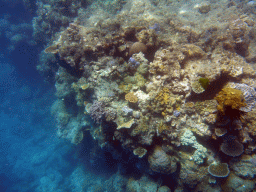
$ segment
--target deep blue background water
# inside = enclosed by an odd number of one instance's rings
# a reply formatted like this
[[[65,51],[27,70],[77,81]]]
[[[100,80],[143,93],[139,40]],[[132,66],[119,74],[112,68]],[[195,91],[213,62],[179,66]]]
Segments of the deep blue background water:
[[[0,104],[0,192],[5,191],[9,192],[38,191],[71,191],[71,176],[74,170],[82,170],[82,172],[89,182],[92,173],[98,178],[107,178],[117,170],[117,165],[111,154],[107,151],[101,151],[97,158],[92,161],[89,157],[94,144],[89,133],[85,136],[83,143],[77,146],[57,137],[56,132],[55,120],[51,113],[51,106],[57,98],[54,96],[55,90],[54,84],[44,81],[36,69],[37,64],[39,61],[39,55],[45,45],[33,43],[33,33],[32,20],[35,14],[27,11],[23,5],[22,0],[0,0]],[[81,181],[77,181],[78,190]]]
[[[32,38],[32,23],[33,13],[28,13],[23,6],[22,1],[16,1],[1,1],[0,4],[0,96],[0,171],[0,191],[34,191],[39,184],[38,182],[42,176],[49,175],[51,171],[66,172],[59,176],[64,177],[68,172],[71,163],[74,163],[73,159],[64,155],[67,154],[72,154],[72,150],[74,146],[56,137],[54,120],[50,113],[50,108],[55,99],[54,94],[54,86],[50,84],[45,83],[36,70],[36,64],[38,61],[38,55],[42,46],[34,44],[29,44],[26,37]],[[14,47],[10,50],[12,35],[22,34],[23,38],[15,43]],[[26,24],[26,26],[21,27],[21,23]]]

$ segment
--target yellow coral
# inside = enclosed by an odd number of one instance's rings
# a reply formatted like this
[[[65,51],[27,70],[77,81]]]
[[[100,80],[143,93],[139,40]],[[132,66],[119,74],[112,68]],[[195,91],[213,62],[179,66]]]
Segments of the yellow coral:
[[[219,105],[217,107],[218,111],[219,111],[224,114],[227,107],[231,107],[229,108],[234,109],[238,110],[246,105],[244,101],[243,100],[242,96],[243,94],[241,90],[239,90],[232,88],[223,88],[215,98],[217,101]]]
[[[132,103],[137,103],[138,101],[138,99],[136,95],[135,96],[133,92],[129,92],[131,93],[127,93],[125,96],[125,100],[126,100]]]
[[[171,129],[162,121],[158,124],[157,129],[159,134],[161,134],[165,131],[167,130],[167,131]]]
[[[82,84],[84,85],[80,85],[80,88],[83,90],[87,90],[85,89],[89,88],[89,84]]]
[[[158,94],[155,98],[155,100],[159,101],[161,105],[165,105],[169,104],[170,100],[170,90],[167,88],[163,88]]]

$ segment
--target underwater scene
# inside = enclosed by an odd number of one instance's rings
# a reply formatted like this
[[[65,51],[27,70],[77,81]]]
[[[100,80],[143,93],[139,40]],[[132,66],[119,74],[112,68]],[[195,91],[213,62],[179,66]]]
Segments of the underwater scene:
[[[250,0],[11,0],[0,0],[0,155],[0,192],[243,192],[256,192],[256,1]]]

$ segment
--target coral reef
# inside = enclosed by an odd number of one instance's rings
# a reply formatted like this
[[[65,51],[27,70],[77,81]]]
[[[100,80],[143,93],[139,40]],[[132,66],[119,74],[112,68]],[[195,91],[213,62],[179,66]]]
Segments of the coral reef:
[[[181,141],[182,145],[189,146],[190,146],[196,149],[196,150],[193,154],[191,158],[195,161],[196,164],[200,164],[204,162],[204,158],[206,158],[206,154],[207,150],[203,145],[199,144],[196,140],[196,138],[190,130],[186,130],[182,136],[181,137]]]
[[[72,6],[69,1],[59,2],[55,5],[46,6],[41,5],[39,16],[46,13],[58,16],[56,26],[50,30],[47,26],[42,30],[40,18],[34,20],[40,31],[47,31],[49,36],[62,27],[61,32],[55,33],[44,54],[49,53],[54,54],[58,68],[55,72],[55,83],[59,106],[53,110],[59,126],[58,134],[76,144],[83,141],[84,132],[89,131],[100,147],[113,146],[128,152],[138,161],[148,160],[148,164],[142,172],[147,173],[165,175],[171,179],[177,173],[177,191],[211,191],[218,190],[222,187],[229,191],[232,187],[214,179],[209,183],[209,173],[215,177],[230,177],[234,174],[244,178],[242,171],[235,169],[233,158],[244,165],[245,161],[240,160],[245,154],[250,156],[255,154],[256,142],[255,77],[255,24],[251,9],[248,4],[224,1],[218,6],[213,2],[189,2],[181,7],[179,1],[154,1],[148,0],[138,1],[134,0],[124,1],[96,1],[85,5],[75,1]],[[125,188],[135,192],[144,181],[130,178]],[[63,12],[54,9],[65,5],[71,14],[69,19],[58,21]],[[37,68],[49,68],[49,61]],[[43,22],[48,23],[53,20],[48,15]],[[246,7],[250,14],[242,13]],[[87,124],[91,119],[97,124]],[[156,191],[157,187],[152,184],[152,188]],[[244,167],[237,162],[237,166]],[[34,35],[40,35],[39,31]]]
[[[229,85],[236,89],[241,90],[243,94],[243,98],[246,105],[244,107],[240,107],[239,110],[246,112],[248,112],[252,110],[255,106],[256,96],[256,92],[254,87],[249,86],[245,84],[236,84],[234,83]]]
[[[147,151],[145,148],[139,147],[134,150],[133,151],[134,155],[136,155],[140,158],[141,158],[146,155]]]

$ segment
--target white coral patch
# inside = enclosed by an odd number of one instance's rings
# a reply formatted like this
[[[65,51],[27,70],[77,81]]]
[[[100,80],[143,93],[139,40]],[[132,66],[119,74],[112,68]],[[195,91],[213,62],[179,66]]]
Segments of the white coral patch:
[[[149,95],[140,90],[139,90],[134,93],[137,97],[140,103],[146,103],[147,99],[148,101],[150,97],[149,96]]]

